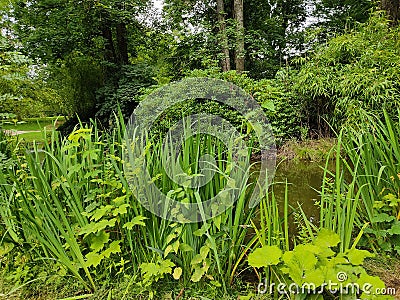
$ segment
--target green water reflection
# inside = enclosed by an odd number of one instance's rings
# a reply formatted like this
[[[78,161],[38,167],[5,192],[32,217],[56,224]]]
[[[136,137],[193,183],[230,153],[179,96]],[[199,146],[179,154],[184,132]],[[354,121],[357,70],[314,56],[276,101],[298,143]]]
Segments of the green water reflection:
[[[326,164],[323,162],[297,161],[285,161],[280,163],[277,169],[274,180],[273,188],[275,195],[279,202],[283,203],[285,195],[285,182],[288,181],[288,199],[289,205],[296,209],[297,209],[300,204],[307,217],[317,223],[319,216],[319,208],[314,203],[320,199],[319,192],[321,188],[323,174],[324,172],[322,167]]]

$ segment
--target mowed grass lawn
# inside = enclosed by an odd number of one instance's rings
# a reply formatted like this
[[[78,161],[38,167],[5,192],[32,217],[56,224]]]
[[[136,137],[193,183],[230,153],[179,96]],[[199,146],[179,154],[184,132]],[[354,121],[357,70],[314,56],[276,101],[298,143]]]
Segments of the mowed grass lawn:
[[[32,142],[34,141],[39,142],[43,142],[45,138],[44,133],[43,134],[44,129],[51,130],[55,126],[56,128],[62,124],[66,120],[62,117],[53,117],[49,118],[45,118],[27,119],[21,122],[15,123],[11,121],[3,122],[0,126],[3,130],[12,131],[23,132],[25,133],[17,134],[19,138],[24,140],[27,142]]]

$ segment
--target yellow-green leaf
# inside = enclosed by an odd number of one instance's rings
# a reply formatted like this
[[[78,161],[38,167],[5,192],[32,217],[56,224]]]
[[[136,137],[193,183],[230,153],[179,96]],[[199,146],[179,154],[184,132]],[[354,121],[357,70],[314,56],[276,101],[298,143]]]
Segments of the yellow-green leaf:
[[[182,268],[178,267],[176,268],[175,268],[173,273],[173,277],[175,280],[179,280],[180,276],[181,278],[182,272]]]

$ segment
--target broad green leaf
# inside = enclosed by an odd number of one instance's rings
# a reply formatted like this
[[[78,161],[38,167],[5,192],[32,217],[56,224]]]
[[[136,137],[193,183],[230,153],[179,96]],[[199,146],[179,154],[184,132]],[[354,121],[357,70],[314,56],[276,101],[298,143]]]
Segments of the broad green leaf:
[[[124,203],[127,196],[128,195],[125,195],[118,197],[113,200],[113,202],[114,202],[116,206],[118,206]]]
[[[300,254],[301,256],[301,253],[306,252],[312,253],[313,254],[317,254],[321,253],[321,247],[316,246],[311,244],[299,244],[294,248],[294,252],[297,254],[295,255]]]
[[[381,213],[375,216],[371,219],[371,222],[376,223],[386,222],[390,222],[395,220],[397,219],[393,216],[389,216],[389,215],[385,213]]]
[[[221,229],[222,215],[220,215],[214,218],[213,219],[214,224],[217,228],[219,230]]]
[[[178,236],[174,233],[169,234],[166,238],[165,244],[166,242],[166,244],[170,244],[171,241],[177,237]]]
[[[314,243],[316,246],[325,247],[334,247],[338,245],[340,241],[340,237],[335,233],[330,230],[324,228],[320,230],[317,237],[314,242]]]
[[[196,267],[193,274],[192,273],[191,280],[193,282],[199,282],[205,273],[204,269],[200,267]]]
[[[99,220],[110,211],[113,207],[114,206],[108,205],[107,206],[103,206],[95,210],[94,214],[92,215],[91,220],[97,221]]]
[[[100,232],[93,236],[93,237],[91,240],[90,248],[95,252],[96,252],[100,251],[109,240],[110,233],[104,231],[100,231]]]
[[[369,287],[370,289],[363,292],[372,292],[376,290],[377,289],[381,289],[381,290],[385,288],[385,284],[384,283],[379,277],[375,276],[371,276],[369,275],[365,272],[362,273],[357,283],[361,288],[365,287]]]
[[[194,265],[199,264],[203,261],[203,257],[199,254],[198,254],[196,255],[195,255],[191,261],[191,265]]]
[[[325,281],[325,279],[324,274],[321,269],[314,269],[312,270],[307,271],[304,273],[304,277],[303,282],[305,283],[314,284],[318,287],[322,285]]]
[[[349,261],[352,265],[362,265],[364,261],[365,258],[371,257],[375,256],[373,254],[365,250],[360,250],[353,248],[352,248],[345,254]]]
[[[109,220],[103,220],[96,222],[92,222],[86,225],[80,230],[79,234],[82,235],[86,235],[92,233],[96,233],[106,228],[107,227],[114,227],[116,222],[116,218]]]
[[[14,244],[13,243],[9,243],[5,242],[6,243],[2,243],[2,245],[0,247],[0,257],[6,256],[14,247]]]
[[[175,253],[178,253],[180,243],[179,240],[176,240],[172,245],[172,247]]]
[[[210,283],[211,284],[216,287],[220,288],[222,286],[221,283],[215,280],[211,280]]]
[[[194,251],[194,250],[190,245],[183,243],[182,242],[179,246],[179,249],[183,252],[185,252]]]
[[[400,236],[400,222],[396,222],[396,223],[392,225],[392,227],[388,230],[387,231],[387,232],[392,235],[399,234]]]
[[[300,252],[295,252],[295,256],[296,260],[301,268],[305,271],[314,269],[316,265],[318,260],[315,255],[314,253],[307,251],[304,251]]]
[[[276,246],[264,246],[264,247],[257,249],[252,253],[248,256],[248,261],[250,265],[257,268],[270,266],[272,265],[276,265],[279,263],[282,256],[282,252],[281,249]]]
[[[275,106],[273,101],[271,100],[268,100],[264,101],[261,105],[261,107],[268,110],[273,112],[274,110],[275,112]]]
[[[171,260],[168,259],[166,260],[161,261],[159,268],[160,268],[160,273],[163,274],[171,274],[172,272],[172,267],[176,266],[175,265]]]
[[[210,250],[210,247],[206,245],[202,247],[201,247],[200,251],[200,255],[204,260],[207,257]]]
[[[164,258],[168,256],[169,252],[170,254],[173,249],[173,247],[171,244],[167,246],[164,251]]]
[[[113,216],[117,216],[119,215],[126,214],[127,212],[127,208],[131,207],[130,206],[129,204],[122,204],[122,205],[118,207],[113,210]]]
[[[121,251],[120,245],[121,241],[113,241],[110,245],[108,249],[107,249],[101,254],[105,257],[109,258],[111,254],[113,254],[120,253]]]
[[[140,266],[141,271],[142,273],[143,279],[145,283],[150,281],[152,277],[158,274],[159,270],[158,265],[157,265],[154,263],[142,263]]]
[[[208,230],[211,226],[210,224],[206,223],[204,223],[200,229],[197,230],[192,234],[199,237],[205,235]]]
[[[95,252],[91,252],[86,255],[86,259],[85,266],[87,267],[91,267],[91,266],[95,267],[100,264],[101,260],[102,260],[103,256]]]

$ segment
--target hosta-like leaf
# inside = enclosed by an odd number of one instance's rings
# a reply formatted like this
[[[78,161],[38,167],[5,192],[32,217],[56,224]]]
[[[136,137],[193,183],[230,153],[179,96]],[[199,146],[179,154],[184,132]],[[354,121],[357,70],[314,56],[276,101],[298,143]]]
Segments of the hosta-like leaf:
[[[365,258],[371,257],[375,256],[373,254],[365,250],[360,250],[353,248],[346,253],[346,257],[350,260],[348,261],[353,265],[359,265],[363,264]]]
[[[264,247],[257,249],[252,253],[249,256],[248,261],[250,265],[257,268],[270,266],[272,265],[276,265],[279,263],[282,256],[282,252],[281,249],[276,246],[264,246]]]
[[[340,237],[335,233],[330,230],[324,228],[320,230],[317,237],[314,242],[314,243],[316,246],[325,247],[334,247],[338,245],[340,241]]]

